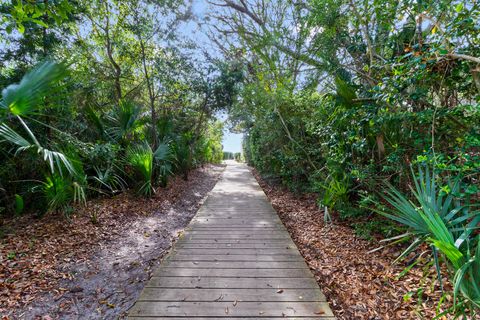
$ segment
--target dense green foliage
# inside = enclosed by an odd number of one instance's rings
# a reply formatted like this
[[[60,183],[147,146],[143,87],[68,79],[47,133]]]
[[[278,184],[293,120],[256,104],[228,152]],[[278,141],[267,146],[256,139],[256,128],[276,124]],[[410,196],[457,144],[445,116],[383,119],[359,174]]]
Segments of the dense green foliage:
[[[325,220],[330,222],[331,212],[351,222],[361,236],[370,237],[371,232],[394,236],[400,227],[374,214],[374,210],[383,212],[393,205],[395,213],[386,216],[398,222],[417,239],[415,243],[427,242],[448,261],[456,288],[470,308],[478,307],[478,230],[478,212],[466,210],[466,206],[478,202],[480,170],[480,4],[476,1],[430,1],[404,0],[400,1],[316,0],[295,1],[281,0],[276,2],[254,1],[236,3],[222,1],[216,12],[219,36],[217,41],[230,61],[232,73],[243,70],[243,82],[237,86],[238,97],[230,111],[233,129],[246,133],[244,148],[247,161],[262,173],[279,179],[292,190],[318,192],[319,205],[325,209]],[[419,164],[436,172],[426,178],[421,171],[413,180],[409,169]],[[461,186],[447,183],[454,178],[461,181]],[[392,190],[384,201],[383,190]],[[408,188],[416,183],[416,192]]]
[[[467,316],[466,310],[469,310],[473,319],[475,309],[480,308],[480,236],[476,234],[480,220],[480,211],[477,207],[471,205],[469,199],[459,196],[465,190],[460,176],[453,180],[447,181],[448,193],[445,187],[441,189],[437,186],[437,181],[441,181],[435,172],[431,173],[429,169],[424,170],[419,166],[418,175],[414,175],[414,186],[410,189],[414,197],[412,202],[392,185],[387,185],[385,198],[390,207],[384,208],[381,203],[377,203],[377,207],[382,207],[377,212],[399,223],[409,227],[409,231],[401,237],[395,237],[394,240],[413,238],[413,242],[402,254],[399,258],[405,257],[423,243],[427,242],[431,245],[439,278],[441,278],[440,263],[438,257],[438,251],[444,255],[454,284],[454,298],[461,294],[461,308],[457,308],[457,314]]]
[[[70,212],[73,203],[83,204],[88,198],[99,194],[114,195],[130,187],[149,197],[176,172],[187,179],[189,170],[206,162],[218,162],[224,159],[243,160],[297,192],[317,192],[319,205],[324,209],[326,222],[332,222],[332,214],[351,223],[359,235],[368,238],[379,235],[414,239],[404,256],[423,243],[431,247],[432,262],[447,264],[457,300],[456,314],[475,312],[479,306],[480,251],[479,236],[480,120],[480,4],[474,0],[285,0],[213,1],[207,17],[211,41],[224,56],[222,63],[207,52],[205,61],[199,58],[198,45],[183,38],[179,30],[191,21],[192,9],[187,1],[110,0],[106,1],[11,1],[0,4],[0,97],[0,214],[15,215],[27,210]],[[221,109],[228,111],[232,130],[245,133],[244,154],[222,153],[222,125],[214,116]]]
[[[224,151],[223,154],[223,160],[232,160],[241,161],[243,160],[242,155],[242,153],[238,152],[234,152],[236,153]]]
[[[215,119],[215,113],[229,96],[229,85],[224,85],[214,64],[197,61],[187,53],[195,47],[184,41],[176,30],[189,20],[189,6],[177,1],[129,1],[86,1],[4,2],[0,7],[2,14],[0,34],[0,86],[3,90],[0,102],[0,214],[7,215],[20,214],[26,210],[42,214],[47,211],[59,211],[69,214],[72,210],[72,204],[84,204],[87,198],[100,194],[114,195],[130,187],[147,196],[155,193],[156,188],[166,186],[169,176],[178,172],[188,179],[188,171],[204,163],[222,161],[222,124]]]

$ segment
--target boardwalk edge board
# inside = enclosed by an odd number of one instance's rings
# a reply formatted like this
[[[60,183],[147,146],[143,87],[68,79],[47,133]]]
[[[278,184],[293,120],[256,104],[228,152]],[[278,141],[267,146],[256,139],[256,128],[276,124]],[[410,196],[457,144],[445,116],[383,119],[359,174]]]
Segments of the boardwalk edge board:
[[[199,320],[240,319],[301,319],[305,320],[322,319],[335,319],[324,295],[281,221],[253,176],[244,164],[229,164],[225,170],[222,178],[211,192],[195,216],[146,285],[141,295],[129,312],[128,319],[132,320],[149,319],[195,319]]]

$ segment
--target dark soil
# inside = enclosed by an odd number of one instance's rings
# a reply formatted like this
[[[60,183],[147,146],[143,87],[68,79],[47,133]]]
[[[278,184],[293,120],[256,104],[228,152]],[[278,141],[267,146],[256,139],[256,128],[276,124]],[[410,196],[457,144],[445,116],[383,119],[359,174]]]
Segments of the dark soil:
[[[209,191],[213,188],[225,167],[209,165],[190,172],[188,182],[176,176],[165,189],[161,189],[150,199],[140,198],[132,193],[126,193],[113,198],[92,200],[68,222],[62,216],[48,216],[36,221],[26,217],[9,224],[0,248],[0,314],[5,319],[122,319],[138,297],[153,269],[157,266],[195,214]],[[94,224],[91,220],[92,211],[98,214],[98,222]]]

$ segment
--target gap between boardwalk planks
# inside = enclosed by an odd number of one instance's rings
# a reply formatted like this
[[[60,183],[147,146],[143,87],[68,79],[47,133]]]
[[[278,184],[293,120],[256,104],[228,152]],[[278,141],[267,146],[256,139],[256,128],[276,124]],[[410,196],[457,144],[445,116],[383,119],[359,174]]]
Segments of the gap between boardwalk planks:
[[[130,319],[138,320],[143,319],[205,319],[213,320],[233,318],[238,319],[335,319],[325,299],[313,276],[282,223],[253,177],[246,167],[241,165],[229,165],[225,171],[222,179],[216,186],[168,256],[154,273],[135,305],[129,312]]]

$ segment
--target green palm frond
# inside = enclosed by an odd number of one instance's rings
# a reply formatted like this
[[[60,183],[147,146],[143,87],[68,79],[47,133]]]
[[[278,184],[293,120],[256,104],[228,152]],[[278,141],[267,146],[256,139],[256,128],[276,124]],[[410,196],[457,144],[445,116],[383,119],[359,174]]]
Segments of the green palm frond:
[[[46,180],[43,184],[42,188],[44,196],[48,206],[49,211],[54,211],[59,209],[67,205],[71,200],[71,196],[70,187],[65,179],[58,175],[54,175],[50,176],[46,176]]]
[[[75,181],[70,177],[62,176],[58,174],[53,174],[46,177],[46,181],[42,183],[41,188],[43,194],[48,206],[48,210],[51,211],[62,210],[69,206],[72,202],[75,203],[85,205],[86,199],[85,185],[81,182]]]
[[[18,116],[24,116],[34,112],[42,98],[47,95],[52,88],[52,84],[64,77],[66,70],[65,66],[52,61],[45,61],[26,74],[19,83],[10,85],[3,90],[2,93],[3,100],[2,105],[12,114]]]
[[[161,185],[164,187],[167,185],[168,177],[172,174],[173,170],[173,166],[176,160],[174,151],[171,145],[171,141],[166,140],[166,141],[161,142],[154,153],[154,157],[157,170]]]
[[[34,149],[43,161],[47,163],[52,173],[59,172],[61,175],[65,168],[70,175],[75,175],[76,171],[70,160],[61,152],[50,150],[40,145],[31,131],[29,131],[29,136],[35,141],[31,142],[12,129],[4,123],[0,125],[0,141],[7,141],[17,146],[15,154],[17,154],[24,151]]]
[[[392,206],[384,210],[375,209],[375,211],[410,228],[409,236],[416,239],[402,254],[401,258],[405,256],[421,244],[427,242],[433,246],[434,253],[439,252],[443,254],[452,270],[454,275],[453,279],[455,303],[459,294],[464,298],[461,304],[467,304],[474,308],[478,308],[480,304],[480,238],[472,239],[474,231],[478,230],[480,221],[480,211],[473,211],[471,205],[462,203],[456,196],[461,190],[461,181],[460,176],[449,182],[450,193],[442,192],[437,185],[438,176],[427,168],[419,167],[417,175],[412,170],[414,185],[411,189],[413,199],[408,198],[395,188],[388,184],[384,199]],[[438,258],[435,255],[435,264],[440,277]],[[475,254],[471,249],[476,243],[477,249]]]
[[[3,123],[1,124],[0,125],[0,136],[2,139],[0,142],[5,141],[9,142],[18,146],[17,153],[21,151],[32,147],[31,143],[15,131],[8,126],[7,124]]]
[[[174,157],[173,151],[170,145],[170,141],[166,140],[166,141],[161,142],[154,153],[155,160],[160,161],[172,161]]]
[[[410,189],[415,198],[411,201],[397,189],[387,183],[387,189],[383,198],[391,205],[390,209],[375,211],[391,219],[409,227],[417,237],[428,237],[434,235],[436,239],[453,244],[456,240],[460,239],[456,244],[457,248],[463,243],[462,238],[468,237],[475,228],[475,222],[478,222],[480,212],[469,210],[469,206],[460,204],[456,199],[456,195],[460,188],[459,178],[449,182],[450,188],[452,191],[447,194],[441,192],[436,183],[437,176],[428,169],[418,168],[418,176],[412,171],[414,178],[414,186]]]
[[[115,173],[115,169],[114,165],[110,165],[105,169],[103,170],[95,165],[94,168],[96,174],[92,179],[97,183],[98,189],[103,190],[107,190],[110,194],[114,194],[117,192],[122,191],[126,189],[126,183],[120,176]]]
[[[141,120],[141,108],[130,101],[123,101],[113,110],[113,114],[109,115],[108,118],[112,125],[110,128],[106,129],[107,133],[115,140],[126,140],[142,127],[143,124]]]
[[[131,147],[127,150],[126,161],[139,173],[143,180],[139,190],[143,195],[149,196],[155,193],[152,182],[153,174],[153,166],[154,156],[152,150],[149,145],[145,144],[146,145],[139,145]]]
[[[22,118],[22,116],[28,115],[34,112],[39,105],[42,98],[50,93],[53,87],[52,85],[65,75],[66,69],[64,65],[56,63],[52,61],[46,61],[27,73],[18,84],[13,84],[9,86],[2,91],[2,100],[0,104],[5,111],[13,115],[12,120],[17,120],[23,129],[28,134],[28,138],[23,137],[22,135],[13,129],[5,122],[0,124],[0,142],[5,141],[17,146],[15,154],[28,150],[35,150],[42,160],[47,163],[52,174],[57,172],[62,175],[63,170],[67,170],[69,174],[75,175],[76,171],[70,160],[61,152],[51,150],[41,145],[32,131]]]
[[[55,151],[50,150],[42,147],[38,147],[38,153],[43,156],[43,160],[48,164],[52,173],[54,173],[56,168],[61,175],[64,167],[70,175],[75,176],[77,173],[74,167],[70,161],[63,153]]]
[[[470,244],[465,254],[462,254],[462,260],[460,261],[455,269],[456,271],[453,279],[454,293],[454,301],[457,302],[457,298],[460,294],[470,303],[476,308],[480,309],[480,236],[478,236],[476,242],[476,250],[471,251]],[[452,261],[450,257],[452,254],[445,250],[444,254]],[[455,248],[448,248],[449,251],[455,251]],[[461,253],[454,253],[454,258]]]

